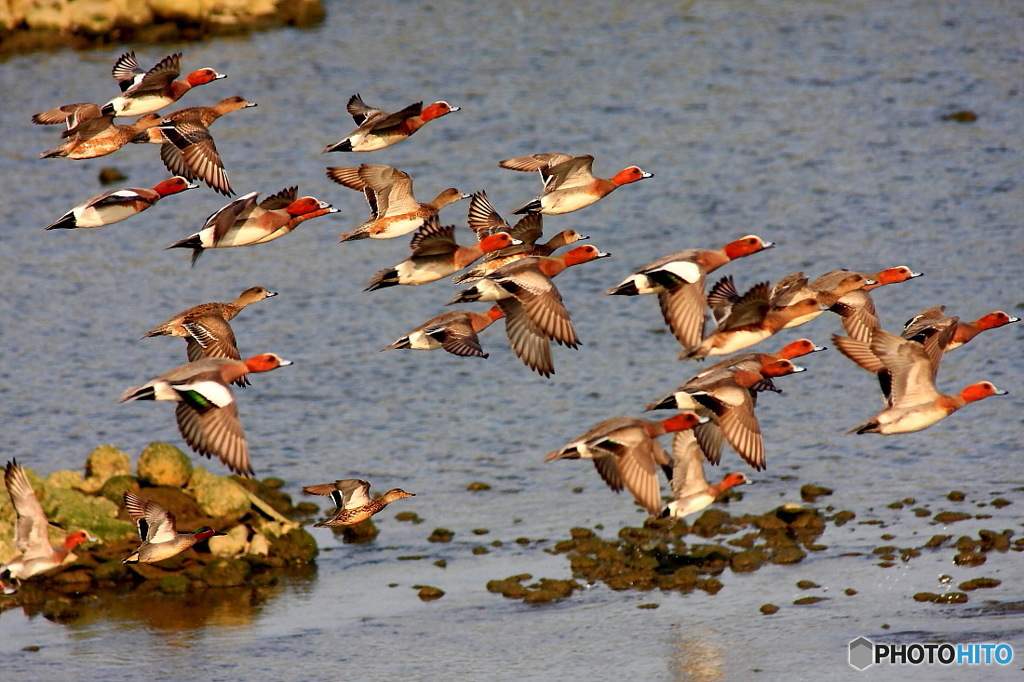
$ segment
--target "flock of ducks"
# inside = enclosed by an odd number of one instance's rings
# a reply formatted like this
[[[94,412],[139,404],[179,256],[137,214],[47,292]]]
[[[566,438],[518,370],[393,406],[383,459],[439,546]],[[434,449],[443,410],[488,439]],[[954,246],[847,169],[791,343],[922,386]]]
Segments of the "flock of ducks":
[[[765,469],[766,460],[755,408],[759,392],[780,392],[773,379],[804,371],[791,360],[824,348],[802,338],[773,353],[746,350],[782,330],[804,324],[829,311],[838,315],[848,336],[832,336],[837,349],[880,380],[885,407],[853,433],[897,434],[925,429],[968,403],[1005,392],[984,380],[950,396],[939,392],[935,380],[942,356],[984,331],[1020,320],[998,310],[971,322],[945,316],[941,305],[916,315],[899,335],[881,329],[869,291],[920,276],[904,265],[870,273],[836,270],[812,279],[797,271],[776,283],[760,282],[741,293],[729,275],[708,286],[708,276],[724,265],[771,248],[773,243],[751,234],[717,248],[687,249],[668,254],[637,270],[604,294],[628,296],[656,294],[665,324],[680,344],[680,360],[725,356],[646,408],[680,411],[658,422],[629,416],[607,418],[545,459],[591,459],[600,477],[614,491],[628,490],[649,514],[683,518],[708,506],[727,488],[750,482],[743,473],[731,473],[714,486],[705,479],[704,462],[719,463],[725,443],[755,470]],[[569,247],[587,236],[565,229],[542,243],[542,217],[581,210],[621,187],[653,176],[633,165],[606,179],[593,175],[593,156],[544,153],[502,160],[500,167],[539,174],[543,190],[513,213],[524,216],[511,226],[494,208],[484,190],[468,195],[450,187],[426,204],[415,200],[411,176],[385,164],[327,168],[328,179],[365,195],[371,217],[339,238],[341,242],[411,236],[409,256],[372,276],[365,290],[427,284],[447,277],[467,286],[448,303],[492,303],[488,309],[441,312],[382,349],[443,350],[454,355],[486,358],[478,335],[502,318],[511,350],[529,368],[545,378],[554,374],[552,342],[574,349],[581,343],[553,278],[566,269],[610,255],[591,245]],[[118,57],[111,74],[122,92],[103,105],[84,103],[61,106],[32,116],[34,124],[65,124],[64,142],[41,157],[92,158],[108,154],[131,142],[160,144],[160,159],[174,176],[150,188],[127,188],[104,192],[74,207],[44,229],[95,228],[128,219],[165,197],[198,187],[197,179],[227,197],[235,194],[209,128],[220,115],[257,105],[241,97],[228,97],[212,107],[191,107],[162,116],[157,113],[194,88],[226,77],[208,67],[181,76],[181,54],[170,55],[144,72],[131,51]],[[247,374],[271,371],[292,363],[271,352],[241,359],[230,322],[245,307],[276,294],[259,286],[246,289],[231,303],[204,303],[180,312],[144,335],[185,338],[188,362],[122,394],[119,401],[156,400],[175,402],[178,428],[190,449],[219,459],[235,474],[254,474],[232,387],[248,385]],[[192,266],[205,250],[263,244],[290,234],[301,222],[338,211],[327,202],[300,194],[293,185],[259,201],[259,191],[239,196],[209,217],[199,231],[167,247],[192,249]],[[0,577],[10,581],[37,575],[66,561],[87,535],[73,532],[60,548],[49,546],[46,518],[19,464],[8,462],[4,480],[18,517],[14,540],[20,555],[0,569]],[[460,109],[443,101],[412,104],[393,114],[369,106],[355,93],[346,104],[357,128],[323,152],[370,152],[402,142],[429,122]],[[179,533],[172,512],[126,490],[123,505],[138,525],[141,544],[124,562],[161,561],[217,533],[209,528]],[[369,518],[392,501],[413,495],[397,488],[371,500],[366,480],[346,479],[302,488],[306,494],[331,496],[337,508],[320,526],[350,525]],[[459,245],[453,225],[441,225],[439,214],[447,205],[469,198],[467,223],[476,240]],[[663,504],[659,469],[670,479],[673,500]],[[673,433],[671,456],[657,438]],[[114,124],[115,117],[138,116],[132,125]],[[706,331],[708,309],[716,325]]]

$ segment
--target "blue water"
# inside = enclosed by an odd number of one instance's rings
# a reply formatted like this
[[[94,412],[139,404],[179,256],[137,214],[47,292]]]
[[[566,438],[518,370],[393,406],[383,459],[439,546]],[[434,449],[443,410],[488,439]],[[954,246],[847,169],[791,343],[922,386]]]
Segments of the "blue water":
[[[204,301],[222,301],[257,283],[282,294],[246,309],[233,323],[243,354],[273,351],[295,362],[237,395],[258,476],[279,476],[297,497],[301,486],[351,476],[417,493],[378,516],[381,535],[370,545],[343,545],[325,530],[315,578],[287,580],[269,600],[251,604],[238,596],[211,596],[188,627],[169,623],[166,608],[141,596],[86,609],[87,616],[67,626],[15,611],[0,615],[0,644],[5,679],[108,679],[137,671],[143,654],[152,679],[313,679],[328,670],[355,679],[822,679],[857,675],[846,663],[847,642],[1007,641],[1024,657],[1021,619],[985,601],[1021,603],[1023,573],[1018,552],[992,553],[981,568],[955,567],[949,547],[882,569],[870,552],[877,546],[920,547],[935,533],[977,537],[979,528],[1021,530],[1022,324],[988,333],[943,360],[939,389],[990,379],[1011,395],[973,404],[925,433],[886,438],[843,434],[880,408],[872,378],[832,350],[799,361],[810,371],[778,381],[786,393],[759,401],[769,465],[730,513],[763,513],[813,482],[836,490],[818,503],[858,514],[820,541],[829,548],[792,567],[726,573],[718,595],[614,592],[599,584],[563,602],[537,608],[485,590],[486,580],[531,572],[536,577],[569,577],[568,560],[545,552],[572,527],[601,525],[609,538],[644,515],[579,461],[543,464],[544,454],[614,414],[636,414],[698,370],[677,360],[653,298],[604,297],[599,294],[642,265],[672,250],[715,246],[752,232],[780,245],[725,268],[742,288],[794,272],[910,266],[926,276],[873,295],[887,330],[921,310],[944,303],[948,313],[972,319],[997,308],[1021,316],[1023,6],[997,2],[331,3],[323,26],[190,44],[101,48],[17,56],[0,65],[1,171],[6,185],[4,228],[0,229],[0,419],[8,456],[40,472],[81,467],[88,452],[102,442],[136,455],[154,439],[181,443],[167,404],[116,404],[119,393],[185,361],[180,339],[139,339],[174,312]],[[614,255],[573,269],[557,280],[583,344],[577,352],[557,347],[550,381],[529,372],[508,350],[500,322],[481,335],[489,360],[456,358],[443,352],[377,352],[443,308],[457,289],[446,283],[364,292],[369,276],[407,256],[405,239],[337,244],[337,237],[366,218],[360,194],[328,181],[324,166],[384,163],[410,172],[421,201],[443,188],[484,189],[505,217],[540,189],[536,176],[498,168],[497,160],[544,150],[595,155],[594,172],[607,178],[628,164],[655,173],[582,211],[545,219],[547,233],[571,227]],[[212,66],[229,77],[187,94],[183,107],[240,94],[260,105],[222,118],[212,129],[237,193],[264,193],[295,184],[341,210],[260,247],[208,251],[193,270],[187,252],[165,246],[198,230],[226,202],[207,188],[168,198],[131,220],[100,229],[44,232],[41,228],[101,189],[98,168],[114,166],[129,176],[126,186],[151,186],[165,177],[154,146],[132,146],[100,160],[38,160],[57,131],[31,125],[29,115],[65,102],[104,101],[114,94],[108,68],[121,50],[135,48],[142,64],[184,51],[186,68]],[[389,110],[441,98],[463,109],[424,127],[412,140],[368,155],[318,154],[353,128],[344,108],[349,95]],[[872,668],[875,678],[1019,677],[1019,660],[1005,670]],[[913,593],[948,591],[974,576],[1003,582],[962,605],[918,604]],[[828,315],[765,343],[772,348],[802,335],[829,346],[838,321]],[[943,527],[910,508],[963,510],[986,516]],[[413,585],[437,585],[446,597],[420,603]],[[427,543],[436,526],[455,531],[453,544]],[[462,223],[468,201],[445,209],[444,222]],[[968,108],[979,118],[970,125],[941,119]],[[399,523],[392,511],[413,510],[426,522]],[[810,607],[791,602],[810,593],[830,599]],[[794,584],[808,578],[823,587],[809,593]],[[886,507],[909,496],[916,502],[901,511]],[[783,607],[775,616],[760,615],[764,602]]]

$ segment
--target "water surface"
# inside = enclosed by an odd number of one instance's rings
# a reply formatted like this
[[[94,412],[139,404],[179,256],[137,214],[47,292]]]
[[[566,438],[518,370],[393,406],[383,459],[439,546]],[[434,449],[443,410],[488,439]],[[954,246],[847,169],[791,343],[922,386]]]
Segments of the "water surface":
[[[289,580],[259,603],[213,595],[196,628],[153,616],[149,595],[98,603],[89,616],[64,626],[12,610],[0,616],[4,679],[108,679],[137,671],[142,651],[153,679],[312,679],[332,670],[349,678],[543,679],[561,675],[599,679],[718,679],[855,677],[846,660],[847,643],[861,634],[878,641],[1011,642],[1024,657],[1024,629],[1014,611],[986,604],[1024,602],[1020,553],[992,554],[982,568],[957,568],[949,548],[885,569],[869,552],[880,543],[915,548],[937,533],[977,536],[979,528],[1020,530],[1021,339],[1022,325],[989,333],[943,360],[939,388],[950,391],[986,378],[1012,394],[974,405],[924,433],[890,438],[843,435],[880,408],[871,378],[833,350],[800,361],[810,369],[758,405],[770,467],[729,511],[759,513],[798,499],[804,482],[836,489],[820,503],[857,513],[857,522],[825,532],[822,550],[798,565],[723,576],[720,594],[619,593],[597,585],[559,604],[535,608],[485,592],[486,580],[522,573],[569,578],[568,560],[544,552],[573,527],[602,525],[607,536],[644,518],[629,498],[608,492],[587,462],[542,463],[543,456],[610,415],[634,414],[687,379],[698,366],[680,363],[653,299],[599,296],[638,266],[679,248],[716,246],[752,232],[780,246],[725,268],[742,288],[801,269],[813,276],[840,267],[869,271],[906,263],[926,277],[875,292],[884,327],[891,329],[933,304],[972,319],[998,307],[1021,316],[1022,200],[1020,145],[1024,9],[1011,3],[914,2],[518,3],[497,7],[440,0],[388,8],[364,3],[329,3],[325,25],[311,31],[283,30],[198,44],[138,46],[15,57],[0,65],[6,219],[0,234],[0,411],[7,454],[40,472],[80,467],[91,448],[109,441],[134,456],[155,439],[180,443],[169,405],[115,402],[120,392],[185,361],[179,340],[138,338],[173,312],[260,284],[282,294],[246,310],[233,324],[243,353],[276,351],[296,364],[255,380],[238,398],[258,476],[280,476],[294,496],[302,485],[355,476],[418,493],[391,508],[416,511],[426,522],[415,526],[382,514],[376,543],[352,547],[317,529],[322,552],[315,578]],[[421,201],[447,186],[486,192],[505,215],[538,193],[537,177],[499,169],[497,160],[543,150],[594,154],[599,176],[634,163],[656,175],[580,212],[546,220],[547,232],[575,228],[614,256],[566,272],[557,280],[584,345],[577,351],[555,348],[556,376],[548,381],[530,372],[508,351],[500,323],[483,334],[489,360],[378,350],[443,308],[456,290],[447,283],[363,293],[370,275],[405,258],[405,240],[339,245],[336,237],[366,219],[365,202],[324,177],[324,166],[383,162],[410,172]],[[211,65],[230,76],[187,95],[188,106],[240,94],[260,105],[220,120],[213,129],[236,191],[268,194],[295,184],[341,209],[267,246],[209,252],[190,270],[187,251],[162,249],[196,230],[226,200],[206,188],[168,199],[128,222],[90,231],[40,231],[73,205],[98,192],[97,169],[113,164],[141,187],[165,178],[154,147],[135,146],[96,161],[38,160],[57,132],[29,124],[30,114],[62,103],[108,99],[110,63],[127,47],[146,64],[180,48],[189,67]],[[343,104],[356,91],[372,104],[393,111],[413,101],[443,99],[463,107],[402,144],[367,155],[318,154],[353,128]],[[957,607],[916,603],[914,592],[941,592],[980,575],[1003,583]],[[804,334],[824,345],[841,327],[827,315],[767,343],[773,348]],[[943,527],[909,509],[961,509],[988,516]],[[829,600],[810,607],[793,606],[798,579],[814,580]],[[938,679],[952,671],[876,670],[876,676]],[[942,116],[964,108],[978,113],[973,125],[944,121]],[[419,602],[418,583],[447,591],[439,602]],[[451,545],[425,541],[435,526],[455,531]],[[446,223],[464,220],[464,202],[445,210]],[[985,677],[1020,675],[1020,662]],[[953,488],[968,494],[959,506],[945,499]],[[783,609],[767,618],[757,610],[770,601]],[[466,492],[475,480],[492,485],[489,492]],[[916,502],[899,511],[886,506],[907,497]]]

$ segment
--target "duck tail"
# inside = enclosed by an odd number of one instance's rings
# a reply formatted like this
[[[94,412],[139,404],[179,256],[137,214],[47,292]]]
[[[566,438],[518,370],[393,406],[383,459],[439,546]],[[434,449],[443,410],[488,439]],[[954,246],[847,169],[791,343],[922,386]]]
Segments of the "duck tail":
[[[615,287],[604,292],[604,295],[616,295],[635,296],[639,294],[638,288],[634,279],[630,277],[630,279],[622,283]]]
[[[397,269],[392,268],[379,271],[370,281],[364,291],[370,291],[400,285]]]
[[[353,152],[353,147],[350,139],[347,138],[326,147],[325,147],[322,153],[337,152]]]
[[[201,238],[200,233],[195,233],[187,238],[171,244],[166,249],[179,248],[193,248],[191,262],[193,268],[197,261],[205,249],[201,242]]]
[[[370,237],[366,229],[361,227],[353,231],[340,235],[339,242],[344,242],[364,239]]]
[[[50,158],[54,158],[63,157],[67,156],[67,151],[64,147],[64,144],[55,148],[45,151],[40,154],[40,159]]]
[[[156,393],[155,388],[151,385],[145,385],[140,387],[133,387],[125,390],[120,397],[118,402],[125,402],[133,400],[156,400]]]
[[[411,349],[411,344],[410,340],[408,336],[404,336],[393,343],[381,349],[381,351],[392,349]]]
[[[137,550],[133,551],[125,557],[123,558],[121,563],[126,564],[136,564],[140,562],[140,555]]]
[[[475,302],[480,300],[481,294],[479,290],[475,286],[466,289],[462,291],[451,300],[447,305],[452,305],[458,303]]]
[[[74,229],[78,227],[75,216],[73,211],[69,211],[56,221],[45,227],[44,230],[61,229]]]
[[[648,404],[645,409],[647,411],[662,409],[678,409],[675,394],[672,394],[658,401]]]
[[[541,209],[541,202],[538,197],[527,204],[516,210],[512,213],[518,215],[527,214],[540,213]]]
[[[879,431],[879,424],[877,420],[871,420],[855,428],[848,431],[847,433],[850,434],[857,433],[855,434],[878,433]]]
[[[572,447],[561,450],[553,451],[546,455],[544,461],[546,462],[564,459],[581,459],[581,454],[577,447]]]

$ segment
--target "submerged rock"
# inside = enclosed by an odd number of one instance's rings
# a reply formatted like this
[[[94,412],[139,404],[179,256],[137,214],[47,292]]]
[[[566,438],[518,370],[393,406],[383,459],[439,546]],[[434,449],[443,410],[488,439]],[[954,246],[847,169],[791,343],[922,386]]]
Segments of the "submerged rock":
[[[777,564],[796,563],[806,556],[804,549],[818,549],[814,543],[825,529],[825,518],[818,510],[797,506],[784,506],[762,515],[734,517],[719,509],[709,509],[699,516],[688,530],[683,520],[659,519],[648,520],[642,528],[623,527],[614,540],[605,540],[588,528],[574,528],[569,531],[571,537],[556,544],[553,551],[568,555],[573,576],[588,583],[602,582],[614,590],[649,590],[656,589],[688,592],[699,589],[713,595],[723,588],[723,583],[715,577],[730,569],[736,573],[754,571],[769,562]],[[529,591],[514,578],[488,583],[488,589],[509,597],[526,599]],[[736,538],[709,544],[688,544],[684,541],[688,532],[701,538],[715,538],[744,533]]]
[[[418,596],[421,601],[431,601],[439,599],[445,595],[444,591],[436,587],[424,585],[413,585],[414,588],[418,589]]]

